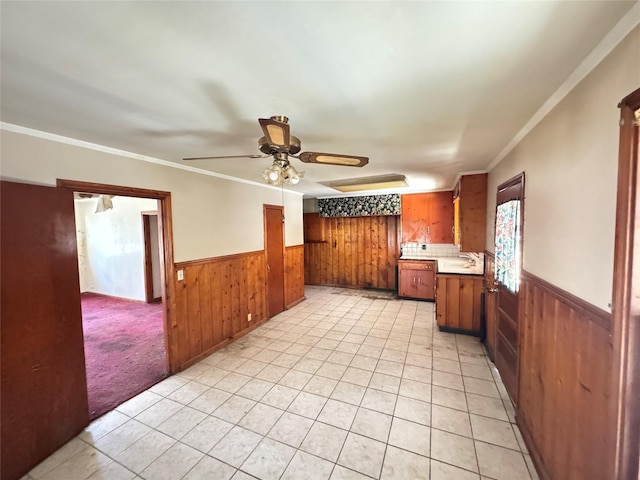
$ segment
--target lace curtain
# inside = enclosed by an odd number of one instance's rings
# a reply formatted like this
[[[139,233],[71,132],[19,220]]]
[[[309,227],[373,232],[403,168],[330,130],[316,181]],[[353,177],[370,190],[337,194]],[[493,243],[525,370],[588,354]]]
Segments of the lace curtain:
[[[505,203],[498,205],[496,215],[495,250],[495,278],[507,288],[514,293],[518,291],[519,286],[520,258],[520,200],[512,200]]]

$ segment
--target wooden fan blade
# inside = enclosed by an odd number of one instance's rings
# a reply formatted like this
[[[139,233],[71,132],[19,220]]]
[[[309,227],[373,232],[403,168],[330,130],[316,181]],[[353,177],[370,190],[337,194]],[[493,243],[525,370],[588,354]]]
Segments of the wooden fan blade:
[[[251,155],[230,155],[216,156],[198,157],[194,157],[182,158],[186,161],[195,160],[219,159],[240,158],[265,158],[271,155],[249,154]]]
[[[314,152],[303,152],[298,157],[302,162],[309,163],[313,163],[335,165],[343,166],[362,167],[368,164],[368,157],[357,156]]]
[[[282,117],[285,121],[280,121],[276,119],[279,117],[273,117],[269,119],[264,119],[260,118],[259,121],[260,125],[269,144],[277,147],[281,147],[285,150],[289,148],[290,142],[290,126],[286,121],[286,117]]]

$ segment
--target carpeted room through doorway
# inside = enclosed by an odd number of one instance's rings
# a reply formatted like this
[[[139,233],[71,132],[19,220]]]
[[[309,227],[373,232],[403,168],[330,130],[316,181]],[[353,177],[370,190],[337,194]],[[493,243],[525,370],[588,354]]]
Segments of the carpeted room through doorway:
[[[89,409],[90,419],[96,418],[137,394],[145,390],[167,376],[167,369],[163,322],[163,310],[162,303],[146,303],[122,299],[91,293],[83,293],[81,296]]]

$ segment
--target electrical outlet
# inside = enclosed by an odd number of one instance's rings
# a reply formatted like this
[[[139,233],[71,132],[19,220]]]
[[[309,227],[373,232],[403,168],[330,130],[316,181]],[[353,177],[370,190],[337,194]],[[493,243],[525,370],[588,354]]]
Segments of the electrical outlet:
[[[177,280],[179,281],[183,281],[184,279],[184,269],[183,271],[182,269],[177,271]]]
[[[249,321],[249,323],[252,319],[252,314],[250,313],[248,313],[247,317],[247,321]]]

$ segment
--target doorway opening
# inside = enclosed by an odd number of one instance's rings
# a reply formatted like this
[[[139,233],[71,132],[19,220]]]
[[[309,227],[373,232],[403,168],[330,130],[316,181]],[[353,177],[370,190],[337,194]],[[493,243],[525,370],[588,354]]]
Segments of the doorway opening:
[[[109,402],[105,401],[106,394],[93,394],[90,359],[86,354],[89,416],[95,418],[146,389],[174,371],[172,351],[170,296],[173,288],[173,238],[171,220],[171,193],[163,191],[58,179],[57,186],[75,192],[78,199],[82,192],[92,205],[86,208],[84,224],[76,217],[76,225],[87,230],[87,215],[94,230],[93,239],[103,251],[97,258],[103,268],[92,267],[86,280],[91,288],[81,283],[83,294],[82,304],[83,318],[101,311],[112,313],[96,317],[112,316],[111,330],[115,330],[111,339],[97,343],[100,355],[112,355],[121,362],[93,378],[95,383],[112,379],[127,386],[114,388],[118,391]],[[82,262],[94,261],[86,256],[90,249],[96,247],[85,233],[84,245],[78,242],[78,251],[85,253],[85,259],[78,255],[78,270],[89,269]],[[104,339],[106,327],[94,318],[92,329],[83,320],[84,334],[93,334]],[[125,381],[127,372],[133,368],[138,370],[137,374],[144,382]],[[149,349],[155,349],[155,359],[152,363],[143,353]],[[137,292],[134,296],[126,293],[128,289]],[[89,346],[85,341],[85,352],[89,354]],[[111,284],[110,289],[104,289],[105,284]],[[144,337],[143,342],[133,340]],[[114,266],[119,260],[120,268]],[[78,240],[83,236],[77,232]]]
[[[162,260],[162,236],[158,226],[158,201],[154,199],[106,195],[93,192],[74,192],[74,203],[83,331],[89,413],[91,419],[96,418],[163,379],[168,373],[164,335],[161,280]]]

